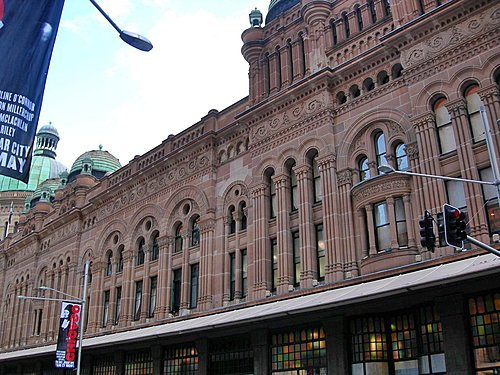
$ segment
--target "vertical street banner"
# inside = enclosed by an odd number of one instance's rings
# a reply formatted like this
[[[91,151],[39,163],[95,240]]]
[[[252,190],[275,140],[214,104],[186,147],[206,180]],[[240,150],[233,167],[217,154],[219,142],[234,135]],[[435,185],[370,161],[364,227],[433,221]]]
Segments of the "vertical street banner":
[[[79,339],[81,316],[81,304],[77,303],[64,301],[61,305],[59,325],[59,330],[56,351],[55,367],[73,369],[77,366],[77,343]]]
[[[34,139],[41,107],[47,74],[64,3],[64,0],[0,0],[0,174],[20,180],[28,183]]]

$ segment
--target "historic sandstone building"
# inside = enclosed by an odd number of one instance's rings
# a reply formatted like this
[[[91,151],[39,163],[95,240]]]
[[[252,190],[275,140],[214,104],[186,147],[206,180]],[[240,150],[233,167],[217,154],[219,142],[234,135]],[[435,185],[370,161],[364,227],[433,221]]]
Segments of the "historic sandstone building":
[[[249,96],[221,111],[212,110],[200,121],[112,174],[94,168],[107,162],[97,151],[83,155],[75,167],[45,196],[36,196],[18,218],[18,230],[0,243],[0,374],[53,374],[63,371],[53,369],[59,302],[19,300],[16,295],[58,297],[55,293],[38,289],[42,284],[77,296],[81,295],[84,264],[89,259],[91,264],[82,364],[85,374],[424,374],[477,375],[496,374],[500,369],[499,315],[500,311],[500,259],[468,244],[463,252],[439,244],[433,254],[420,246],[418,218],[427,210],[436,215],[447,202],[468,212],[469,235],[494,247],[500,228],[497,192],[492,186],[381,173],[377,167],[388,165],[397,170],[489,181],[494,179],[485,136],[485,120],[492,127],[493,148],[499,155],[500,7],[496,1],[424,0],[272,0],[264,27],[258,11],[251,12],[252,27],[244,31],[242,52],[249,65]]]

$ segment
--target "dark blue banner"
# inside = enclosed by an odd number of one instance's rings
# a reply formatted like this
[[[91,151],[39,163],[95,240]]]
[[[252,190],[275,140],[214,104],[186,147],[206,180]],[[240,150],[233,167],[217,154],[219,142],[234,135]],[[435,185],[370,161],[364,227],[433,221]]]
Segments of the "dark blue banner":
[[[0,0],[0,174],[8,176],[26,182],[28,181],[34,140],[51,56],[65,0]]]

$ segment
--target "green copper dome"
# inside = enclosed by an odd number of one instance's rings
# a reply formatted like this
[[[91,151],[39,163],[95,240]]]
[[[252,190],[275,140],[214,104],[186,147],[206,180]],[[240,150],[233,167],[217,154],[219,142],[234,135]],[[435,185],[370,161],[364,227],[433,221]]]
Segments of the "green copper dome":
[[[99,150],[94,150],[86,152],[78,157],[71,168],[68,178],[69,182],[73,181],[78,174],[90,174],[100,180],[105,175],[116,171],[122,167],[119,160],[107,151],[102,150],[102,145]]]
[[[38,132],[31,164],[29,179],[27,184],[15,179],[6,176],[0,175],[0,192],[11,191],[33,191],[43,182],[48,179],[59,178],[60,174],[68,169],[55,159],[57,146],[59,139],[58,133],[54,126],[48,124],[40,128]]]

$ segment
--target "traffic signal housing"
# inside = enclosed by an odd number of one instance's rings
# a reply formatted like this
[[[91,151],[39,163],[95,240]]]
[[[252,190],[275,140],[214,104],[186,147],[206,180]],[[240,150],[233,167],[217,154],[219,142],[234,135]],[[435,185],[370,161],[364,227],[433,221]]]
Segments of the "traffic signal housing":
[[[462,249],[464,244],[463,245],[463,241],[467,238],[466,227],[466,215],[457,208],[448,204],[444,204],[443,207],[444,227],[446,243],[451,246]]]
[[[425,211],[423,217],[419,221],[421,241],[421,245],[429,250],[429,251],[434,252],[435,246],[435,242],[436,238],[433,229],[433,218],[431,214],[427,211]]]

